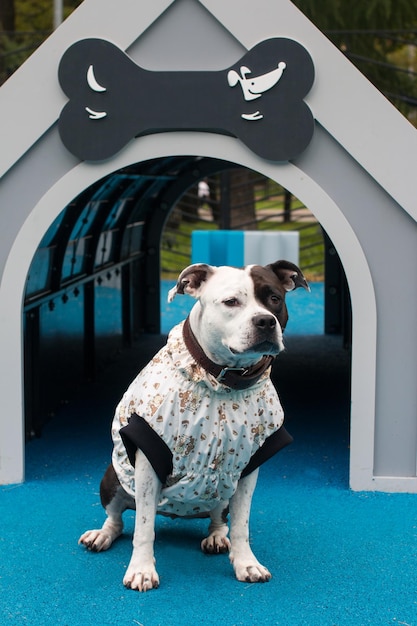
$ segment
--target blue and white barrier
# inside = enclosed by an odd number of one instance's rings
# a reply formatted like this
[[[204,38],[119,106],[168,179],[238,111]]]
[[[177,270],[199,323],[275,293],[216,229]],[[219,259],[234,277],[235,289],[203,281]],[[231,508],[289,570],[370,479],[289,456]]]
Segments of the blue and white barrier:
[[[250,264],[266,265],[277,260],[283,259],[299,265],[299,233],[295,231],[277,231],[273,232],[220,230],[211,231],[193,231],[192,236],[192,254],[191,259],[192,263],[207,263],[213,265],[230,265],[238,267]]]

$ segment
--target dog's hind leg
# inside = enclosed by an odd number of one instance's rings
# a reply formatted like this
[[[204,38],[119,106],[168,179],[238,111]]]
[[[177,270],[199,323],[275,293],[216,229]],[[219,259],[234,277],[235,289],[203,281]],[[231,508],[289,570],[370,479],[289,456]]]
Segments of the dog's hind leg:
[[[125,510],[135,508],[135,504],[134,500],[122,487],[119,482],[112,465],[110,465],[107,470],[100,484],[100,494],[102,504],[106,511],[107,517],[101,529],[89,530],[82,534],[78,543],[83,545],[88,549],[95,552],[99,552],[109,549],[113,542],[122,534],[123,528],[123,524],[122,515]]]
[[[225,553],[230,550],[230,542],[227,536],[228,532],[227,518],[228,510],[228,502],[220,502],[218,506],[210,512],[211,522],[209,528],[209,534],[201,543],[201,547],[202,551],[208,554],[214,554]]]

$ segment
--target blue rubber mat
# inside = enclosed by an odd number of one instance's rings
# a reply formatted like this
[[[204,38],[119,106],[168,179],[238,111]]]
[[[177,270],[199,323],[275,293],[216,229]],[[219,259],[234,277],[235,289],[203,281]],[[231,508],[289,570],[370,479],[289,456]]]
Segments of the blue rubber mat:
[[[286,337],[287,351],[278,358],[274,373],[294,443],[262,467],[252,506],[251,537],[254,552],[273,574],[272,580],[262,585],[236,582],[227,555],[205,556],[198,547],[206,531],[207,521],[156,519],[156,559],[161,581],[160,589],[141,594],[123,588],[122,579],[130,558],[134,516],[127,512],[125,533],[107,553],[93,554],[76,544],[79,536],[86,529],[101,526],[104,519],[98,492],[100,479],[111,457],[110,424],[116,403],[134,374],[162,344],[164,337],[147,337],[104,373],[103,377],[65,406],[45,428],[42,437],[27,444],[27,480],[24,484],[0,487],[0,624],[28,626],[175,626],[179,625],[236,626],[417,626],[417,495],[354,493],[348,487],[349,443],[349,354],[341,348],[340,338],[321,335],[304,336],[305,315],[298,325],[295,304],[300,290],[288,296],[291,320]]]

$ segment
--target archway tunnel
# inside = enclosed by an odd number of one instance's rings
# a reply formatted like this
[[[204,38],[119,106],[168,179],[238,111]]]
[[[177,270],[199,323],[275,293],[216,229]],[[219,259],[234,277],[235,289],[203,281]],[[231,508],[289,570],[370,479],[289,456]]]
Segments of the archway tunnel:
[[[323,229],[305,207],[291,205],[291,194],[282,188],[280,199],[265,190],[271,181],[233,163],[209,158],[189,156],[164,158],[138,163],[113,172],[86,189],[61,211],[40,242],[29,271],[24,304],[25,424],[27,440],[41,436],[49,420],[59,421],[63,405],[71,404],[79,393],[95,393],[102,380],[109,382],[109,371],[117,371],[117,384],[110,401],[115,403],[130,380],[165,340],[161,331],[161,277],[174,279],[179,270],[190,262],[190,231],[194,228],[246,229],[295,228],[293,221],[302,222],[301,231],[314,225],[315,241],[306,238],[303,248],[319,247],[319,262],[307,256],[300,259],[300,266],[309,279],[322,281],[322,332],[313,334],[308,331],[288,336],[286,353],[278,358],[272,373],[291,423],[288,428],[300,435],[301,449],[308,456],[312,441],[319,441],[319,464],[331,465],[332,454],[329,450],[335,442],[344,455],[344,482],[348,480],[350,345],[351,308],[347,283],[337,251]],[[273,212],[264,201],[250,218],[255,190],[261,188],[262,199],[272,197]],[[108,432],[114,406],[110,405],[101,417],[103,432]],[[208,191],[199,197],[199,185],[202,181]],[[242,182],[233,186],[233,176]],[[294,220],[296,210],[303,216]],[[331,467],[324,469],[331,477]],[[291,316],[291,294],[288,304]]]

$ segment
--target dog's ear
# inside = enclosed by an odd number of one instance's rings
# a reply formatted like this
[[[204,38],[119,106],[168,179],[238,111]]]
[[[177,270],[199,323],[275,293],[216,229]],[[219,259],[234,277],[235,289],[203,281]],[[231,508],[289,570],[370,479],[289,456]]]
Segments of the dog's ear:
[[[214,273],[216,268],[207,264],[197,264],[199,263],[188,266],[184,269],[179,276],[176,284],[168,293],[168,302],[172,302],[176,294],[188,294],[196,298],[200,295],[202,286]]]
[[[266,266],[266,267],[274,272],[281,282],[286,291],[291,291],[299,287],[302,287],[310,292],[310,288],[304,276],[299,268],[294,264],[288,261],[280,260]]]

